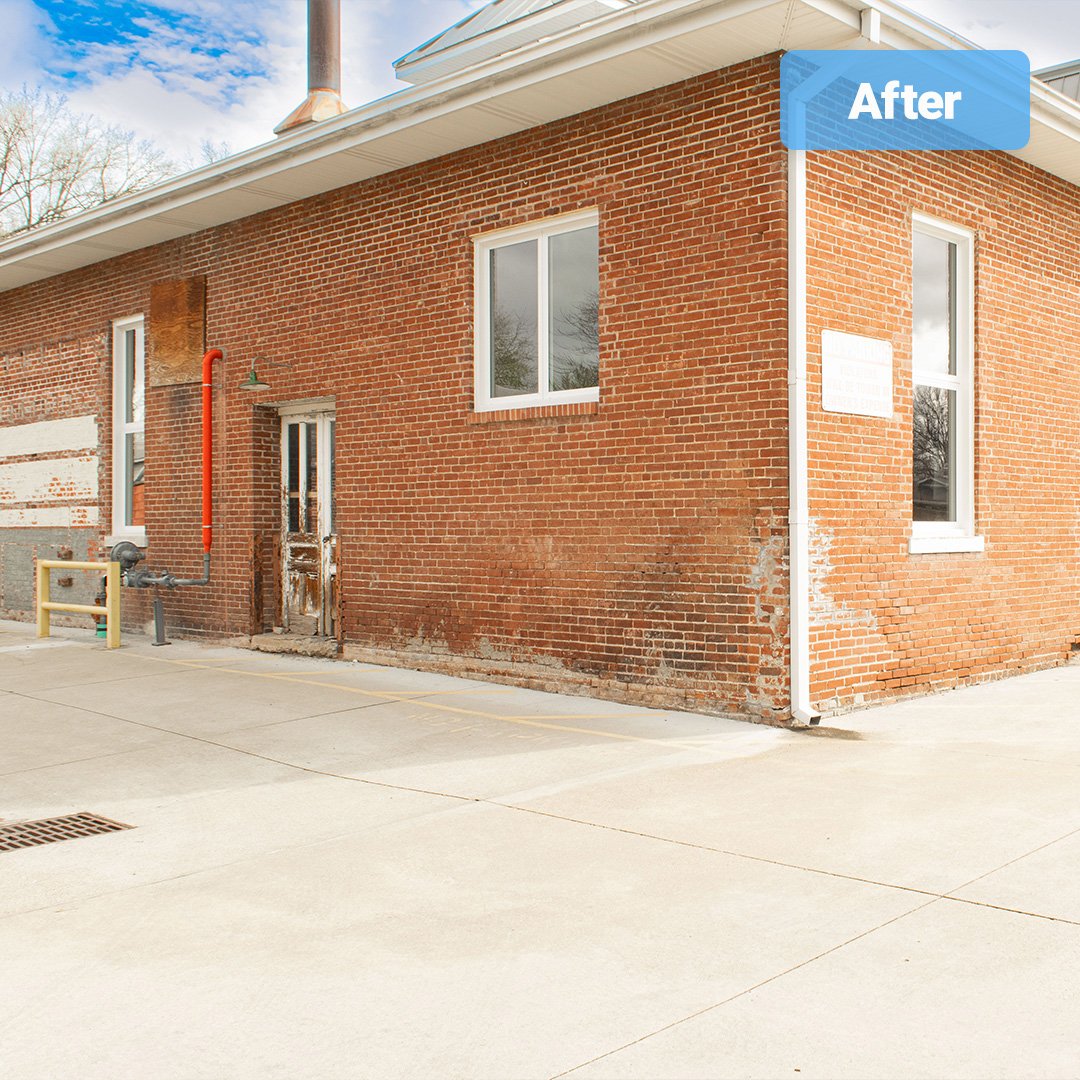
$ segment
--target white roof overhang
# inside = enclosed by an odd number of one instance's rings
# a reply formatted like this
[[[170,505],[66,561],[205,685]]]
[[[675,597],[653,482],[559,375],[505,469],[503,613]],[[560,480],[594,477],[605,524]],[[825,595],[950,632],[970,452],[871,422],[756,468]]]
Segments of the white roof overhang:
[[[408,166],[780,49],[827,49],[873,47],[860,33],[861,9],[872,8],[880,13],[880,47],[890,48],[971,48],[971,43],[887,0],[643,0],[582,25],[484,60],[468,68],[403,91],[266,144],[61,221],[0,242],[0,292]],[[1016,156],[1080,186],[1080,105],[1033,80],[1031,142]]]

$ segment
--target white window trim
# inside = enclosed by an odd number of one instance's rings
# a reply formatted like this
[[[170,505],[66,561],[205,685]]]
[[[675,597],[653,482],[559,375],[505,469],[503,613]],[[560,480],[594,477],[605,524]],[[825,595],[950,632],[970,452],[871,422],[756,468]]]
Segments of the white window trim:
[[[112,533],[107,542],[130,541],[139,546],[147,546],[146,526],[135,526],[124,523],[125,512],[124,499],[126,484],[126,435],[139,430],[138,425],[125,423],[125,397],[126,371],[123,343],[127,331],[135,329],[137,354],[142,356],[142,378],[146,380],[145,353],[145,320],[142,314],[114,321],[112,327]],[[144,421],[142,429],[145,436],[145,399],[144,395]]]
[[[928,385],[956,391],[956,522],[913,521],[908,553],[916,554],[983,551],[984,537],[976,535],[974,497],[974,443],[975,439],[974,396],[974,233],[969,229],[915,212],[912,216],[912,245],[916,233],[937,237],[956,246],[956,375],[946,375],[918,370],[912,349],[912,390],[917,385]]]
[[[548,390],[547,262],[548,258],[546,239],[551,236],[590,226],[599,226],[599,212],[593,209],[541,220],[518,227],[474,237],[474,303],[475,321],[474,344],[474,412],[500,411],[548,405],[599,401],[599,386],[557,391]],[[490,252],[500,247],[530,239],[539,240],[538,307],[538,393],[492,397],[490,391]]]

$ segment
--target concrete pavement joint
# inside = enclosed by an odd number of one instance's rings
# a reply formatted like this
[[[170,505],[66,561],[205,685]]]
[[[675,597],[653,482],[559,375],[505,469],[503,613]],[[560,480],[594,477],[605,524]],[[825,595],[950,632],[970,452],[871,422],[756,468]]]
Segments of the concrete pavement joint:
[[[954,896],[960,891],[1038,853],[1080,833],[1080,825],[1061,835],[1007,861],[999,866],[987,871],[943,894],[941,898],[979,906],[983,906],[1030,916],[1080,925],[1080,922],[1060,917],[1047,916],[992,904]]]
[[[345,775],[317,769],[265,755],[211,739],[92,709],[82,706],[64,706],[79,711],[111,719],[149,730],[170,734],[186,739],[310,774],[347,781],[363,783],[379,787],[446,798],[466,802],[479,802],[484,800],[476,798],[451,794]],[[109,756],[122,756],[143,751],[148,748],[144,747]],[[376,703],[358,708],[375,707]],[[353,711],[359,707],[354,707],[343,711]],[[301,717],[300,719],[309,719],[313,717]],[[43,766],[47,768],[56,766]]]
[[[1080,927],[1080,921],[1062,916],[1049,915],[1024,909],[1014,908],[988,902],[953,896],[949,894],[944,894],[939,898],[945,901],[977,907],[982,907],[1009,913],[1047,921]]]
[[[78,712],[89,713],[146,728],[163,734],[182,738],[189,737],[186,733],[182,733],[147,722],[136,721],[80,706],[33,697],[30,695],[4,691],[18,696]],[[326,716],[380,707],[379,703],[373,702],[366,705],[352,705],[339,709],[283,719],[260,724],[252,724],[232,729],[224,734],[260,730],[284,724],[316,719]],[[55,762],[0,774],[0,778],[26,774],[86,762],[125,756],[153,748],[148,745],[115,752],[90,756],[69,761]],[[243,753],[239,748],[226,744],[211,744]]]
[[[724,999],[671,1022],[613,1049],[600,1054],[567,1070],[553,1075],[549,1080],[558,1080],[599,1061],[644,1042],[649,1039],[722,1007],[852,944],[938,902],[941,897],[934,897],[926,902],[889,919],[813,956],[731,995]]]
[[[410,793],[427,795],[467,804],[482,804],[663,843],[719,854],[793,870],[929,897],[933,900],[947,900],[972,906],[992,908],[1019,915],[1078,925],[1077,921],[957,897],[952,894],[1013,863],[1079,832],[1079,828],[964,883],[946,893],[932,891],[783,861],[674,838],[584,820],[479,796],[466,796],[322,770],[262,754],[219,741],[99,711],[73,706],[64,706],[151,730],[172,735],[313,775]],[[377,707],[378,703],[299,718],[305,719],[363,708]],[[144,747],[123,753],[136,753]]]
[[[485,799],[484,802],[527,813],[669,844],[719,854],[793,870],[929,897],[933,900],[945,900],[973,906],[993,908],[1010,913],[1080,926],[1080,921],[1058,916],[1050,916],[1015,908],[958,897],[952,894],[969,885],[1080,831],[1077,829],[985,873],[947,892],[941,892],[872,879],[825,869],[797,864],[713,846],[565,816],[551,812],[509,803],[500,802],[496,799]]]
[[[74,706],[63,706],[102,716],[143,728],[177,736],[310,774],[390,789],[445,798],[465,803],[482,803],[580,825],[711,852],[776,866],[924,896],[977,906],[990,907],[1016,914],[1079,925],[1071,920],[955,897],[954,893],[1038,851],[1080,831],[1080,827],[946,892],[938,892],[800,865],[696,843],[578,819],[483,797],[465,796],[321,770],[248,750],[226,743],[95,710]],[[396,700],[402,703],[430,704],[416,698],[400,699],[378,692],[361,690],[360,693],[381,699],[368,705],[352,707],[256,726],[260,727],[369,708]],[[629,736],[616,735],[626,740],[639,741],[662,746],[666,749],[679,748],[700,751],[705,748],[694,746],[684,746],[680,743]],[[478,711],[445,707],[446,711],[469,714],[496,720],[520,720],[514,717],[501,717]],[[214,668],[227,673],[272,678],[279,677],[272,673],[245,672],[241,670]],[[198,667],[192,662],[160,658],[161,662]],[[556,724],[560,729],[584,733],[591,732]],[[286,681],[308,683],[307,679],[290,678]],[[41,700],[30,695],[11,691],[16,695]],[[541,724],[535,726],[550,727],[554,725]],[[335,687],[350,690],[357,688]]]
[[[164,672],[151,672],[138,675],[122,676],[115,678],[69,683],[48,687],[47,691],[41,690],[36,693],[53,692],[58,690],[80,688],[90,686],[104,686],[122,682],[163,677]],[[25,697],[34,697],[35,700],[48,701],[49,699],[35,697],[35,692],[10,690],[8,692]]]

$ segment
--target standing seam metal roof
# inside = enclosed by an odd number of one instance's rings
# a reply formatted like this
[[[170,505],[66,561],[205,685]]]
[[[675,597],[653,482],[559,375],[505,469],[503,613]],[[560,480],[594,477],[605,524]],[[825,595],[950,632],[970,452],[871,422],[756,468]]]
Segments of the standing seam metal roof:
[[[1073,100],[1080,101],[1080,59],[1039,71],[1034,73],[1036,77],[1055,90]]]

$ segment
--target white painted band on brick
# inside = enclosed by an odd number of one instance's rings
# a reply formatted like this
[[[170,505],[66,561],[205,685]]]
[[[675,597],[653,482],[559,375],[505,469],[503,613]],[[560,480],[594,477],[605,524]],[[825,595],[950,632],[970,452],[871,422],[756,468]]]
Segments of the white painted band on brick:
[[[76,458],[45,458],[32,461],[0,464],[0,503],[51,503],[70,500],[96,501],[98,494],[98,459],[96,455],[86,455]]]
[[[80,528],[97,526],[99,517],[98,506],[51,506],[28,508],[0,508],[0,529],[15,528]]]
[[[98,444],[96,416],[88,415],[0,428],[0,458],[27,455],[94,449]]]

